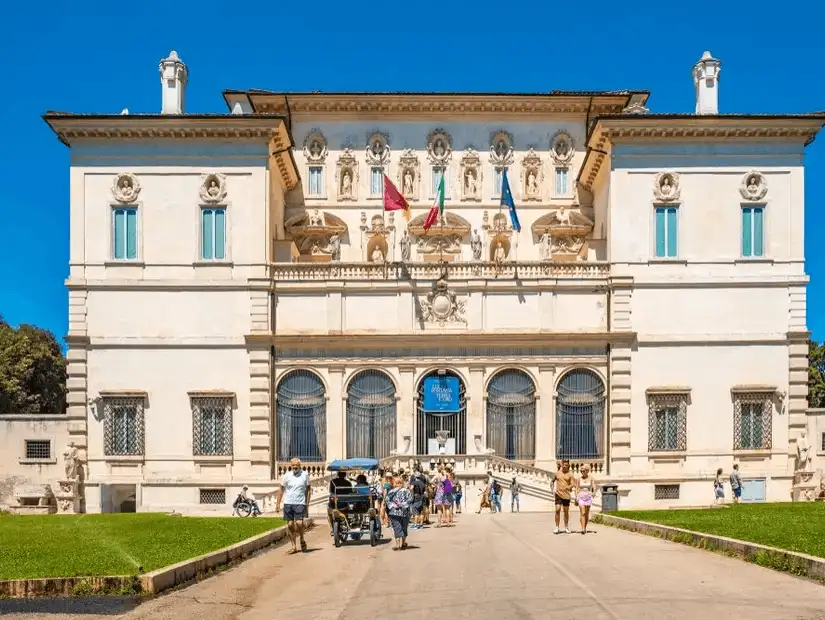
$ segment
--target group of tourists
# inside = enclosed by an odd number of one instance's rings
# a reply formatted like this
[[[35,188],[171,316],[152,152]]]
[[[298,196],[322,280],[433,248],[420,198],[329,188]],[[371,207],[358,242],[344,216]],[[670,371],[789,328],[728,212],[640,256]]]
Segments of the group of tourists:
[[[742,492],[742,480],[739,471],[739,465],[734,463],[733,469],[729,477],[729,481],[733,500],[734,503],[739,503]],[[725,498],[723,468],[718,468],[713,484],[714,492],[714,504],[720,504],[724,503]]]
[[[499,513],[503,511],[501,501],[504,490],[501,484],[493,475],[492,471],[488,471],[486,483],[484,487],[479,490],[479,507],[476,514],[480,514],[486,507],[493,513]],[[520,512],[520,495],[521,485],[514,476],[510,483],[509,489],[511,500],[511,504],[510,508],[511,512]]]
[[[569,524],[569,508],[572,500],[579,507],[580,517],[581,535],[586,534],[590,518],[590,510],[592,506],[594,496],[598,488],[591,474],[589,465],[585,464],[580,467],[580,474],[577,478],[571,470],[569,460],[562,460],[557,466],[557,471],[552,481],[555,503],[555,527],[554,534],[570,533]],[[562,515],[564,526],[561,530]]]

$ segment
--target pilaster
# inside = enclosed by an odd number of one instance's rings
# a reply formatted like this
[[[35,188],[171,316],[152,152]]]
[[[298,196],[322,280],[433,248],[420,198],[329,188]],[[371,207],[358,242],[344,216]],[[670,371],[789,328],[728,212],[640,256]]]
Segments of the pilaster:
[[[253,468],[270,467],[269,475],[273,475],[272,466],[272,457],[275,438],[272,428],[272,370],[270,348],[262,343],[253,343],[248,340],[248,349],[250,388],[249,394],[250,440],[250,460]]]
[[[536,448],[536,466],[546,468],[551,466],[556,457],[555,392],[556,368],[553,364],[538,365],[538,382],[537,391],[535,436]]]
[[[481,446],[488,447],[487,431],[485,421],[486,417],[487,395],[484,385],[486,368],[481,364],[469,365],[469,375],[468,398],[467,425],[467,437],[466,444],[468,452],[477,452],[475,437],[481,437]]]
[[[70,334],[65,339],[68,346],[67,355],[67,394],[66,398],[67,406],[66,412],[68,425],[69,441],[73,441],[78,449],[82,451],[83,456],[81,460],[86,461],[85,457],[88,446],[87,425],[88,407],[88,352],[89,340],[85,333],[85,326],[83,336]]]
[[[343,375],[346,368],[342,365],[331,365],[328,369],[328,393],[326,397],[327,401],[327,447],[326,461],[346,457],[346,411],[345,407],[346,395],[343,389]]]
[[[397,433],[397,448],[400,454],[406,448],[408,452],[414,452],[415,432],[415,422],[414,409],[416,398],[414,379],[415,375],[415,369],[413,365],[403,366],[398,368],[400,377],[399,394],[396,429]],[[410,442],[408,447],[405,437],[410,437]]]
[[[271,321],[271,305],[272,301],[269,291],[265,289],[252,289],[249,291],[250,311],[250,333],[258,334],[263,333],[271,333],[272,324]]]
[[[630,472],[631,452],[631,422],[632,348],[630,344],[620,343],[611,346],[609,355],[608,394],[607,420],[608,424],[608,474],[615,475]],[[633,278],[620,276],[611,278],[609,327],[611,332],[632,332],[632,306]]]
[[[788,422],[788,447],[789,465],[793,471],[797,452],[797,440],[807,425],[809,344],[810,332],[806,331],[792,331],[787,333],[788,343],[789,367],[787,404]]]

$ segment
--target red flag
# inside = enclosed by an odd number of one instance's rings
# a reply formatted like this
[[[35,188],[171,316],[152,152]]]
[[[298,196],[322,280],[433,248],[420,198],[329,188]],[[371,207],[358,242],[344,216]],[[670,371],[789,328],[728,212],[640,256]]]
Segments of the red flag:
[[[384,190],[383,194],[384,206],[384,211],[391,211],[402,210],[405,218],[409,223],[410,217],[410,207],[403,195],[394,185],[385,173],[384,175]]]

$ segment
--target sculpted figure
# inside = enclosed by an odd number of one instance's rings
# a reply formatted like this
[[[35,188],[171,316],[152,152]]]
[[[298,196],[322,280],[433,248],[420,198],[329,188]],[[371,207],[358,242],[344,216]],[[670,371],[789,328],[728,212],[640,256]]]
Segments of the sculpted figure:
[[[130,200],[134,195],[134,188],[132,184],[130,179],[124,178],[121,183],[120,187],[120,191],[122,196],[124,200]]]
[[[413,194],[413,177],[412,173],[408,167],[404,174],[403,191],[404,195],[408,197]]]
[[[756,175],[752,175],[749,179],[747,189],[749,193],[753,195],[757,194],[759,190],[760,180]]]
[[[551,235],[548,233],[544,233],[540,239],[540,255],[543,260],[549,260],[552,255],[551,247],[552,243]]]
[[[798,467],[799,471],[808,471],[810,445],[807,438],[807,431],[803,431],[797,441],[798,462],[799,461]]]
[[[535,173],[531,170],[528,175],[527,184],[527,193],[532,196],[534,196],[538,193],[538,189],[537,180]]]
[[[318,227],[323,226],[323,221],[318,209],[315,209],[309,219],[309,225],[313,227],[318,226]]]
[[[482,240],[475,229],[470,243],[473,256],[473,259],[477,261],[481,259],[482,251]]]
[[[216,180],[212,179],[208,188],[207,192],[211,197],[216,198],[220,193],[220,188]]]
[[[434,149],[434,154],[439,158],[443,157],[445,153],[445,149],[443,141],[440,139],[438,139],[435,144]]]
[[[70,441],[63,452],[66,480],[75,480],[78,476],[79,460],[78,451],[74,443]]]
[[[341,184],[341,193],[342,197],[352,197],[352,178],[350,173],[348,170],[343,173]]]
[[[662,180],[661,187],[661,192],[663,196],[670,196],[673,192],[673,187],[669,176],[664,176]]]
[[[410,261],[411,257],[411,240],[406,229],[402,238],[400,242],[401,249],[401,253],[402,261],[406,262]]]
[[[494,254],[494,260],[496,263],[500,263],[504,261],[506,257],[506,254],[502,243],[499,241],[497,244]]]
[[[338,234],[334,233],[330,238],[330,252],[333,260],[340,260],[340,251],[341,247],[340,244],[340,238]]]
[[[319,141],[316,140],[311,143],[310,152],[313,159],[318,159],[321,154],[321,146]]]
[[[555,150],[557,155],[560,159],[564,159],[568,155],[569,151],[569,145],[566,139],[562,138],[557,141]]]
[[[380,247],[376,246],[373,251],[371,256],[372,262],[377,263],[384,263],[384,256],[383,252]]]
[[[465,194],[467,197],[476,198],[478,189],[477,184],[477,178],[476,174],[474,170],[468,170],[465,177]]]
[[[563,205],[554,213],[554,218],[558,223],[562,225],[567,226],[571,225],[570,212],[566,210]]]

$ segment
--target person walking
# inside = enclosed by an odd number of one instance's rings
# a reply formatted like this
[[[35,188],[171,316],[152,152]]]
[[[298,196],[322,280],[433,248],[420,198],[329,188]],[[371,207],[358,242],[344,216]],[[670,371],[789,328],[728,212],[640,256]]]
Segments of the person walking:
[[[410,526],[411,529],[422,529],[424,520],[424,504],[426,497],[426,486],[423,474],[420,470],[416,470],[410,484],[410,489],[413,496],[413,500],[411,506],[411,513],[412,523]]]
[[[493,512],[502,513],[501,500],[502,488],[500,484],[497,480],[493,479],[491,487],[490,496],[490,502],[492,506]]]
[[[412,492],[405,486],[401,477],[397,475],[392,482],[392,488],[388,491],[386,499],[387,503],[387,510],[392,528],[395,545],[393,550],[401,550],[407,548],[407,538],[411,507],[413,500]]]
[[[569,509],[571,498],[571,492],[574,482],[569,460],[564,459],[554,477],[553,482],[555,505],[555,527],[554,534],[560,534],[560,528],[561,514],[563,510],[564,522],[564,532],[569,534]]]
[[[304,537],[304,519],[308,516],[307,509],[311,496],[311,490],[308,473],[302,470],[302,465],[300,459],[294,458],[290,462],[291,470],[285,474],[278,492],[276,502],[276,512],[279,512],[282,500],[284,507],[284,517],[288,523],[288,534],[292,547],[288,554],[294,554],[298,553],[297,545],[299,540],[301,551],[305,552],[307,547]]]
[[[724,501],[723,468],[718,468],[714,482],[714,503],[717,505],[721,505]]]
[[[581,535],[587,534],[587,526],[589,522],[590,514],[593,498],[597,488],[594,480],[590,474],[590,466],[586,464],[581,466],[581,475],[576,484],[576,495],[580,513]]]
[[[740,501],[742,490],[742,481],[739,472],[739,465],[734,463],[733,469],[730,475],[730,484],[732,492],[733,503],[738,504]]]
[[[520,512],[520,504],[519,500],[521,485],[517,481],[516,477],[513,477],[511,483],[510,487],[511,497],[511,512]]]
[[[455,510],[456,514],[462,514],[462,509],[461,504],[463,496],[463,486],[460,481],[461,480],[456,479],[454,490],[455,502]]]

